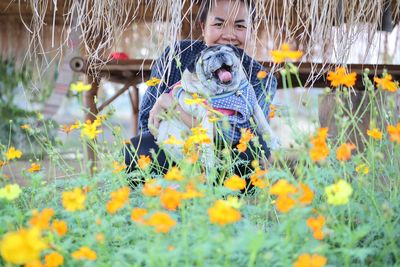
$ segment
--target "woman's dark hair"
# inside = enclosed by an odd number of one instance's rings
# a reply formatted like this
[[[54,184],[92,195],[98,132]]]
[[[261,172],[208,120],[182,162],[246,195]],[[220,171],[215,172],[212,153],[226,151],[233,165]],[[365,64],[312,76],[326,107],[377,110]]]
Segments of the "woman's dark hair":
[[[209,12],[211,8],[218,0],[199,0],[196,2],[200,4],[200,6],[199,11],[197,17],[197,21],[200,23],[205,23]],[[253,2],[253,0],[230,0],[233,1],[237,1],[244,2],[248,8],[249,8],[252,19],[251,24],[253,24],[255,17],[256,13],[255,6]]]

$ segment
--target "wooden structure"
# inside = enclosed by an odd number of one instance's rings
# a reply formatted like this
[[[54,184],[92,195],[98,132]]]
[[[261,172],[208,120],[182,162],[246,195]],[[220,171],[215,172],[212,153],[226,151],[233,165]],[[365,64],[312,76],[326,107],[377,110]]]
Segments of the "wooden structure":
[[[90,96],[86,98],[88,107],[91,107],[94,116],[100,112],[108,105],[131,87],[130,96],[132,106],[134,131],[133,135],[137,135],[138,116],[139,108],[138,110],[139,102],[137,84],[150,79],[150,75],[152,60],[138,60],[132,59],[130,60],[117,61],[115,60],[109,62],[101,72],[100,77],[109,81],[119,83],[123,85],[114,96],[97,106],[93,99],[97,98],[99,80],[93,81],[92,88],[90,92]],[[299,66],[299,75],[303,86],[308,87],[319,87],[323,88],[329,85],[326,80],[326,73],[321,75],[315,79],[312,79],[312,85],[309,81],[311,71],[324,73],[325,65],[321,64],[303,63]],[[385,69],[393,76],[395,80],[400,80],[400,65],[370,65],[352,64],[347,66],[352,72],[356,72],[360,78],[366,68],[370,69],[370,77],[381,75]],[[81,58],[75,58],[71,60],[71,68],[75,71],[84,73],[86,68],[86,62]],[[320,110],[321,115],[320,117],[322,125],[328,123],[325,118],[330,117],[329,115],[332,111],[332,107],[325,104]],[[359,78],[354,88],[363,88],[362,80]],[[272,62],[261,62],[267,69],[272,65]],[[281,80],[278,76],[278,90],[283,88]],[[300,86],[297,83],[293,86]]]

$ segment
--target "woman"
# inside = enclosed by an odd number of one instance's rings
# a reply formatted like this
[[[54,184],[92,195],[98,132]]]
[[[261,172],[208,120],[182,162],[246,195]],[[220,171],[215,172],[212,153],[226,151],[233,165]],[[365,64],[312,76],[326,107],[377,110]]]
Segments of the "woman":
[[[137,155],[151,155],[149,151],[154,150],[158,157],[152,161],[158,161],[158,164],[167,168],[165,154],[160,150],[155,142],[154,138],[149,131],[149,125],[153,125],[157,129],[160,121],[159,115],[166,111],[173,102],[172,95],[167,93],[169,88],[181,79],[181,74],[186,67],[195,57],[195,55],[201,51],[207,46],[219,44],[231,44],[241,49],[245,48],[247,34],[251,32],[252,15],[255,12],[250,12],[250,7],[251,1],[247,0],[206,0],[201,2],[199,14],[199,20],[204,41],[194,41],[188,40],[179,42],[176,46],[174,56],[169,58],[174,58],[166,68],[170,48],[167,48],[163,54],[152,68],[151,77],[156,77],[161,79],[161,84],[157,86],[152,86],[147,89],[141,104],[139,115],[139,136],[132,138],[131,143],[135,150]],[[268,115],[269,106],[275,93],[277,84],[276,78],[270,75],[260,82],[257,78],[257,74],[260,70],[264,70],[260,64],[245,54],[244,53],[242,64],[245,71],[255,91],[258,101],[266,116]],[[136,160],[130,146],[124,156],[129,171],[135,169],[136,165]],[[193,120],[178,104],[177,110],[180,112],[182,121],[191,128]],[[240,129],[233,126],[231,132],[232,147],[235,147],[240,137]],[[242,175],[248,173],[246,164],[235,168],[235,174]],[[239,157],[245,160],[252,160],[253,158],[250,148],[244,153],[240,153]],[[268,157],[269,151],[265,142],[261,141],[264,150]],[[179,58],[180,69],[177,66],[177,62],[176,58]]]

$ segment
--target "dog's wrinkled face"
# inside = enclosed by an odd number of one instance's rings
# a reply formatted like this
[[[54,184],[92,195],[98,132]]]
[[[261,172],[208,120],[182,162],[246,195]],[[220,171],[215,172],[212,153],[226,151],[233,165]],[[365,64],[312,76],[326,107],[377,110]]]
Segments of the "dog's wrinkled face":
[[[242,78],[241,65],[238,50],[234,47],[227,45],[218,45],[209,47],[202,51],[196,62],[195,69],[197,75],[202,85],[208,87],[210,95],[215,95],[236,90],[239,86]]]

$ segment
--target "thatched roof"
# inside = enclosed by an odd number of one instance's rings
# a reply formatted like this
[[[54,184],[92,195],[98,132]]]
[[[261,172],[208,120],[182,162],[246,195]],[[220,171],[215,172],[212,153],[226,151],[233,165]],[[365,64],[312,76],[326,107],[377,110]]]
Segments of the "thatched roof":
[[[198,10],[197,6],[193,4],[193,0],[94,0],[41,0],[1,0],[0,5],[0,53],[10,53],[10,48],[16,56],[29,49],[35,55],[61,47],[65,44],[71,30],[79,29],[81,33],[82,46],[92,63],[102,62],[111,48],[126,29],[132,22],[141,20],[149,22],[162,21],[169,21],[165,35],[167,39],[164,43],[171,44],[183,36],[185,37],[195,29],[194,38],[198,37],[198,31],[193,22]],[[377,0],[371,1],[357,0],[253,0],[257,11],[255,29],[263,31],[264,35],[278,45],[284,40],[295,40],[298,46],[308,55],[315,54],[317,49],[332,41],[332,36],[339,40],[340,44],[338,53],[345,56],[338,61],[345,62],[346,51],[357,35],[363,32],[368,32],[371,39],[382,28],[388,29],[400,20],[400,1]],[[255,40],[257,36],[253,35],[248,37]],[[258,46],[266,45],[262,41]],[[325,53],[322,48],[319,53]]]

